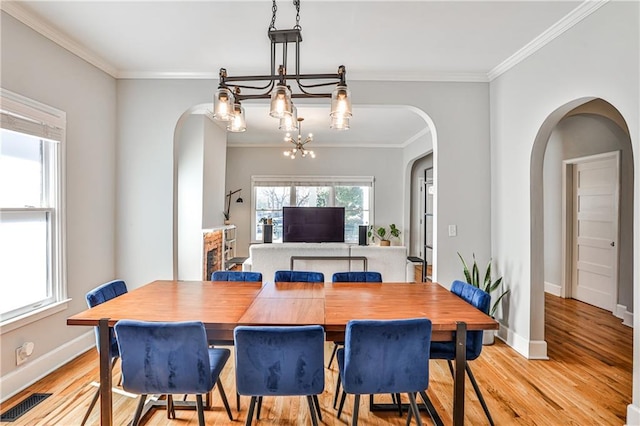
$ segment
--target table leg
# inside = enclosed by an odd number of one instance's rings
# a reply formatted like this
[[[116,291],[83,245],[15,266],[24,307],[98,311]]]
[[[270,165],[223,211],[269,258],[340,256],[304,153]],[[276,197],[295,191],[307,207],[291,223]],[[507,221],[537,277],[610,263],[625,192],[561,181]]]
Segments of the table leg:
[[[112,426],[112,379],[110,353],[110,338],[108,318],[103,318],[99,320],[100,368],[100,422],[101,426]]]
[[[456,322],[456,358],[455,367],[454,390],[454,401],[453,424],[456,426],[462,426],[464,423],[464,411],[465,389],[465,376],[466,354],[466,336],[467,332],[466,323],[462,322]]]

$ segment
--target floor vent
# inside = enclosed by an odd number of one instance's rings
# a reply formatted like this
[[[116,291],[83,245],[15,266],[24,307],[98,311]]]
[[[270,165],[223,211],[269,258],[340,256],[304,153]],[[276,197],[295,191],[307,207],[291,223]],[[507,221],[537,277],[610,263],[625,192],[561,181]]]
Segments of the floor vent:
[[[12,422],[16,420],[31,409],[37,405],[45,399],[53,394],[47,393],[34,393],[16,405],[0,415],[0,421],[7,422]]]

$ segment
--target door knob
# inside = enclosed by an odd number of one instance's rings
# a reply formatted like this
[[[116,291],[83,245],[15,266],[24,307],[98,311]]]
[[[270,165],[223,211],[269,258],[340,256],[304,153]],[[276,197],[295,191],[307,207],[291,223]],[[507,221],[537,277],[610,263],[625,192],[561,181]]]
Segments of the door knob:
[[[611,242],[610,244],[612,248],[613,247],[615,246],[615,242]]]

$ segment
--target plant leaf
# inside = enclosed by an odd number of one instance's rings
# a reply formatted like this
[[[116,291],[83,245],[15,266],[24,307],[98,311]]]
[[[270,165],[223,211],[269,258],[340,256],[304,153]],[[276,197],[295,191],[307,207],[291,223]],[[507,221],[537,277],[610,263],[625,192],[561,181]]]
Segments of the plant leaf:
[[[477,262],[475,258],[475,253],[473,256],[472,275],[472,280],[471,284],[475,286],[476,287],[480,288],[479,268],[478,267]]]
[[[510,291],[510,289],[508,289],[503,293],[501,294],[495,302],[490,312],[490,316],[493,317],[494,317],[496,311],[501,301]]]
[[[463,270],[465,277],[467,283],[471,284],[471,275],[470,275],[468,267],[464,259],[460,253],[458,251],[457,253],[463,265]]]
[[[483,290],[489,293],[492,291],[490,291],[491,285],[491,273],[492,261],[490,258],[489,261],[487,265],[483,283]]]

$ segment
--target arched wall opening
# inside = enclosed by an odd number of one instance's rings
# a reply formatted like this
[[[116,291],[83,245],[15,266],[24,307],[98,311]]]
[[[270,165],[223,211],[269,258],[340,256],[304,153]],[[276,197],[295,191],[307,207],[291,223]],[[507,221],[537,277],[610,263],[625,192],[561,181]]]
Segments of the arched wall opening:
[[[214,214],[223,208],[210,207],[224,202],[224,195],[232,185],[233,189],[242,188],[248,191],[243,195],[247,201],[251,198],[248,187],[245,181],[239,183],[232,173],[225,173],[226,168],[237,169],[233,154],[228,154],[227,135],[222,129],[211,122],[205,115],[210,104],[200,104],[190,108],[181,115],[175,126],[173,142],[174,163],[173,180],[173,271],[174,279],[201,279],[197,276],[200,272],[197,266],[202,264],[202,229],[212,226],[211,220],[207,218],[207,211]],[[402,175],[399,181],[403,187],[399,192],[397,186],[394,190],[400,194],[401,207],[394,203],[397,214],[403,221],[405,244],[409,244],[411,232],[411,172],[414,162],[428,153],[433,153],[434,176],[437,176],[436,154],[437,134],[433,121],[425,112],[413,106],[400,105],[384,106],[385,107],[406,109],[408,113],[417,115],[425,122],[425,128],[415,138],[405,143],[401,150]],[[234,216],[249,228],[250,203],[245,202],[241,205],[234,206]],[[224,159],[224,164],[217,169],[223,171],[215,176],[205,176],[207,172],[206,160],[213,157],[219,160]],[[280,147],[269,146],[263,149],[278,150],[278,159],[282,156]],[[218,149],[218,155],[206,155],[206,150]],[[212,138],[215,148],[210,146]],[[372,168],[370,174],[375,174]],[[434,223],[434,233],[437,228]]]
[[[567,151],[562,153],[548,144],[554,136],[554,132],[568,129],[575,134],[576,124],[583,125],[593,122],[600,122],[599,126],[610,126],[621,135],[617,138],[624,156],[623,173],[626,173],[624,190],[633,199],[633,153],[626,121],[614,106],[599,98],[585,97],[570,102],[553,111],[547,118],[539,130],[532,149],[530,174],[531,180],[530,194],[531,200],[531,291],[530,299],[531,307],[531,340],[544,341],[545,313],[545,281],[549,290],[549,277],[554,275],[554,271],[545,271],[545,262],[549,268],[550,242],[546,240],[545,252],[545,230],[552,233],[553,224],[545,223],[545,213],[548,222],[551,214],[561,214],[557,209],[561,206],[549,206],[549,194],[544,191],[551,192],[558,189],[549,187],[548,171],[545,189],[545,160],[560,156],[571,156],[578,152],[597,153],[599,148],[602,152],[612,149],[605,144],[599,146],[575,148],[580,143],[566,144],[558,149]],[[626,234],[621,241],[625,248],[620,257],[623,274],[618,278],[628,281],[629,291],[621,291],[620,296],[629,301],[628,307],[633,309],[633,261],[635,249],[632,242],[633,228],[633,200],[626,200],[620,205],[623,228]],[[553,148],[547,157],[549,147]],[[543,358],[547,355],[545,350]]]

